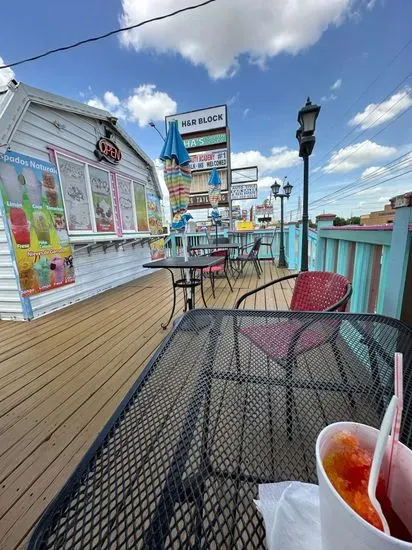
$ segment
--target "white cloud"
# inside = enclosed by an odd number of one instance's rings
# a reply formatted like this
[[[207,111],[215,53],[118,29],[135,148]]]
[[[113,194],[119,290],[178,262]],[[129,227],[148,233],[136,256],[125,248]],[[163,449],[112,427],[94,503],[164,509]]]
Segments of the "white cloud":
[[[177,103],[165,92],[158,91],[155,85],[151,84],[143,84],[133,90],[133,94],[124,99],[120,99],[111,91],[105,91],[102,99],[95,97],[89,100],[87,104],[97,108],[108,110],[116,117],[131,121],[138,122],[139,126],[143,127],[151,120],[156,121],[163,120],[165,116],[176,113]]]
[[[368,10],[372,10],[374,7],[376,3],[376,0],[369,0],[369,1],[366,6],[366,7]]]
[[[361,112],[358,113],[347,123],[351,126],[359,126],[361,130],[377,126],[394,118],[404,111],[412,106],[412,92],[411,88],[407,88],[404,90],[396,93],[388,99],[380,103],[370,104]]]
[[[247,108],[245,110],[244,108],[243,115],[244,117],[248,117],[247,116],[250,111],[250,110],[251,109]]]
[[[357,192],[356,195],[368,195],[368,197],[381,191],[382,189],[383,188],[378,186],[371,189],[367,189]]]
[[[1,69],[0,72],[0,88],[5,87],[11,79],[15,78],[15,74],[13,70],[11,68],[7,68],[5,69]],[[0,57],[0,66],[5,64],[5,62],[1,56]]]
[[[123,45],[137,51],[147,49],[160,53],[178,53],[194,64],[205,66],[211,77],[216,79],[231,76],[239,70],[239,56],[243,54],[253,63],[263,67],[268,59],[281,53],[297,54],[316,43],[329,27],[341,24],[350,14],[355,5],[362,4],[361,0],[303,0],[297,2],[286,2],[282,0],[225,0],[223,8],[219,2],[207,6],[194,11],[181,14],[171,19],[161,21],[120,34],[120,40]],[[122,0],[121,26],[127,26],[188,6],[187,0]],[[260,31],[253,32],[252,27]]]
[[[368,179],[372,179],[376,177],[379,177],[388,173],[387,169],[383,167],[374,166],[370,166],[363,171],[361,175],[361,180]]]
[[[231,154],[231,158],[232,168],[238,168],[248,166],[258,166],[259,174],[262,175],[273,171],[291,167],[298,164],[300,161],[297,150],[292,150],[285,147],[272,147],[270,155],[266,156],[259,151],[253,150]]]
[[[392,156],[397,150],[395,147],[383,146],[369,140],[365,140],[365,141],[347,146],[333,153],[332,154],[328,162],[322,171],[326,173],[341,172],[347,172],[359,168],[363,166]]]
[[[227,105],[230,106],[234,105],[239,100],[240,92],[238,92],[230,98],[227,102]]]
[[[329,96],[323,96],[321,97],[321,101],[324,102],[333,101],[337,99],[337,96],[335,94],[331,93]]]
[[[340,89],[342,84],[342,78],[340,78],[336,80],[330,88],[332,91],[336,91]]]

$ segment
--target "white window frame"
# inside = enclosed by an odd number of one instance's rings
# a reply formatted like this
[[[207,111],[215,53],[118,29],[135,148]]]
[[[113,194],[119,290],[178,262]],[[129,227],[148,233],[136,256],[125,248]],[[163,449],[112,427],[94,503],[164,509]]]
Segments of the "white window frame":
[[[66,222],[67,230],[69,235],[81,235],[83,234],[92,235],[98,232],[96,230],[96,225],[93,211],[92,206],[93,203],[91,193],[91,189],[88,171],[87,168],[87,163],[76,158],[59,152],[55,153],[56,158],[56,162],[60,183],[62,190],[62,199],[66,218]],[[83,165],[85,169],[85,179],[87,198],[88,198],[89,214],[91,222],[92,230],[83,229],[85,230],[74,230],[69,228],[69,219],[67,207],[66,207],[64,194],[65,194],[63,187],[63,180],[61,176],[59,161],[59,156],[67,159],[76,164]]]
[[[67,230],[69,235],[96,235],[100,236],[105,235],[116,235],[116,230],[115,201],[114,199],[111,172],[105,168],[88,162],[87,160],[82,160],[67,153],[63,153],[59,151],[55,151],[56,163],[59,176],[60,184],[62,188],[62,197],[66,220]],[[89,210],[92,228],[91,230],[73,230],[69,229],[69,220],[64,196],[63,183],[61,176],[59,162],[59,157],[65,158],[76,164],[83,165],[85,168],[85,179]],[[113,217],[115,227],[113,232],[109,231],[97,231],[96,219],[93,204],[93,198],[89,170],[89,166],[107,173],[110,187],[110,195],[112,203]]]
[[[116,223],[115,206],[115,202],[113,192],[111,172],[105,168],[94,164],[86,161],[87,173],[88,184],[91,200],[90,206],[92,211],[93,223],[94,228],[97,235],[116,235]],[[112,204],[112,210],[114,230],[112,231],[97,231],[97,228],[93,203],[93,195],[91,185],[89,170],[89,166],[97,170],[100,170],[108,174],[108,178],[110,191],[110,195]]]
[[[135,202],[134,187],[132,178],[125,177],[120,174],[116,173],[115,175],[117,187],[118,188],[119,204],[120,218],[120,222],[122,226],[122,234],[133,234],[138,232],[138,225],[137,214],[135,206]],[[121,209],[120,199],[119,184],[119,178],[126,181],[130,184],[130,189],[131,193],[130,194],[132,201],[132,205],[134,224],[134,230],[125,230],[123,226],[122,214]]]

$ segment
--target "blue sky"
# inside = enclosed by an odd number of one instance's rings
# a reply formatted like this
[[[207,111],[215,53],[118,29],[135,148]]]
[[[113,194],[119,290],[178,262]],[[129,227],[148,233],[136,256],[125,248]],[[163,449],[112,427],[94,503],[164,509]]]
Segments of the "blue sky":
[[[302,162],[297,158],[296,115],[308,95],[322,106],[316,133],[317,141],[311,164],[310,202],[353,182],[353,194],[346,198],[339,196],[333,198],[334,202],[320,202],[311,207],[311,216],[326,210],[342,215],[355,215],[382,207],[387,198],[399,192],[412,190],[411,173],[384,183],[380,182],[412,167],[412,157],[405,160],[401,169],[381,167],[412,150],[412,75],[399,85],[410,72],[412,49],[411,43],[388,68],[388,64],[411,37],[412,3],[406,0],[254,0],[217,0],[214,4],[162,23],[154,23],[130,34],[112,38],[15,68],[16,79],[82,101],[107,107],[122,118],[121,122],[147,153],[156,159],[162,144],[159,137],[146,123],[154,118],[163,132],[163,115],[228,102],[234,165],[258,164],[260,169],[259,200],[267,196],[274,177],[288,176],[295,187],[288,208],[295,209],[301,192]],[[116,28],[122,22],[129,24],[192,4],[196,0],[83,0],[80,13],[73,3],[17,0],[2,6],[2,26],[0,56],[8,62]],[[355,195],[358,185],[373,184],[377,186]]]

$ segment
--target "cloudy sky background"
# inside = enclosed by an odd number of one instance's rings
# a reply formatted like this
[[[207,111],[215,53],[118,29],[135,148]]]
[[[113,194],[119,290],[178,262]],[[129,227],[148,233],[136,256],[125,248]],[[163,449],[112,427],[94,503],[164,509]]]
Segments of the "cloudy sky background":
[[[317,128],[317,143],[311,159],[310,216],[326,211],[347,216],[380,209],[389,197],[411,188],[412,152],[412,88],[410,28],[412,3],[405,0],[255,0],[218,0],[209,6],[102,41],[16,68],[15,77],[28,83],[111,111],[146,152],[156,160],[162,145],[159,135],[147,124],[153,119],[164,132],[163,116],[227,102],[232,139],[232,166],[255,165],[259,166],[259,202],[268,196],[273,179],[288,176],[294,188],[288,207],[294,218],[302,188],[302,162],[298,156],[295,136],[297,113],[308,95],[322,106]],[[8,62],[119,27],[129,25],[197,2],[193,0],[121,0],[103,3],[98,0],[84,0],[81,12],[68,3],[14,1],[2,7],[2,19],[15,24],[3,26],[0,55]],[[1,70],[0,86],[15,74],[10,70]],[[252,201],[242,201],[242,207],[250,206]]]

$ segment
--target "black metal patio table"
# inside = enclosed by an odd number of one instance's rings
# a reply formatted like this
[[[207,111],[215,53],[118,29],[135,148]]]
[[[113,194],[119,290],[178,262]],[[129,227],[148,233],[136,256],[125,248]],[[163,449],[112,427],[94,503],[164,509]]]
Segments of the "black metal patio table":
[[[28,549],[177,549],[186,548],[219,549],[264,549],[265,537],[262,521],[253,503],[258,494],[258,483],[298,480],[316,483],[315,438],[324,426],[335,421],[350,420],[378,426],[393,391],[393,353],[398,350],[404,354],[404,413],[400,439],[410,447],[412,442],[412,331],[399,321],[376,315],[233,310],[192,310],[185,314],[167,337],[64,487],[43,515],[30,540]],[[305,352],[304,344],[294,345],[294,356],[288,349],[286,363],[275,357],[268,348],[249,339],[254,330],[289,323],[302,326],[301,339],[315,330],[334,332],[335,339]],[[293,430],[288,432],[286,414],[287,388],[292,390]]]
[[[222,262],[222,257],[212,256],[199,256],[201,257],[192,256],[185,260],[185,258],[180,256],[176,256],[150,262],[142,265],[144,268],[157,269],[163,268],[168,270],[171,275],[173,292],[173,304],[171,313],[167,322],[161,325],[163,329],[166,329],[174,315],[176,303],[176,288],[182,288],[184,297],[184,311],[194,309],[195,305],[195,288],[200,286],[203,303],[206,309],[207,306],[204,295],[203,282],[203,270],[207,268],[212,267]],[[180,269],[180,278],[176,280],[172,269]],[[188,289],[190,289],[190,295],[186,294]],[[187,278],[185,272],[188,272],[189,276]],[[200,271],[200,276],[195,275]]]

